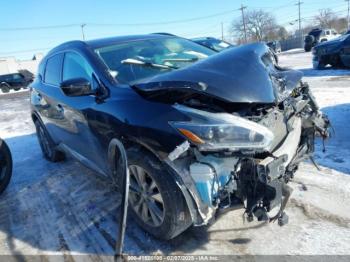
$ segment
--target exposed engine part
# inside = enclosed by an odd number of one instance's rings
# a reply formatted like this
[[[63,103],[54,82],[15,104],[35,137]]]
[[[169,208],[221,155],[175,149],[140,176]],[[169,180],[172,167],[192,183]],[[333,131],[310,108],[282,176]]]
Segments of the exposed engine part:
[[[175,148],[174,151],[171,152],[168,156],[169,160],[172,161],[176,160],[177,158],[188,150],[190,146],[189,142],[186,140],[185,142]]]

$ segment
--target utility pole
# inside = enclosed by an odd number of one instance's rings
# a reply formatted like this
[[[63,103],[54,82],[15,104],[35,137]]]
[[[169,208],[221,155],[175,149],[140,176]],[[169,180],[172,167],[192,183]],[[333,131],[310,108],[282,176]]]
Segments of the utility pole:
[[[348,29],[350,29],[350,0],[345,0],[348,4],[347,15],[347,19]]]
[[[238,9],[241,10],[242,14],[242,20],[243,24],[244,32],[245,43],[247,43],[247,38],[246,25],[245,20],[244,9],[248,8],[245,6],[244,7],[242,3],[241,5],[241,8]]]
[[[84,23],[79,26],[81,26],[82,38],[84,41],[85,39],[84,27],[87,25]]]
[[[224,29],[223,22],[221,22],[221,37],[224,42]],[[349,1],[350,1],[350,0],[349,0]]]
[[[303,45],[303,34],[301,24],[301,4],[302,4],[304,3],[299,0],[297,1],[299,2],[295,5],[298,5],[299,21],[299,33],[301,44],[301,48]]]

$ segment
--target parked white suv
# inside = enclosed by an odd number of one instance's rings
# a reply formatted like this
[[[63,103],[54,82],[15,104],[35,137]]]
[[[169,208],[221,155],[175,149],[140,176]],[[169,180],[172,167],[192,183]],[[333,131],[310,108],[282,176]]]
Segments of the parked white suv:
[[[331,40],[340,36],[340,35],[336,30],[332,29],[321,29],[317,28],[312,30],[311,30],[305,38],[305,43],[304,48],[306,52],[307,52],[311,51],[312,47],[313,47],[319,43]]]
[[[321,34],[320,42],[328,41],[340,36],[340,35],[336,30],[332,29],[325,29],[324,31],[323,29],[323,34]]]

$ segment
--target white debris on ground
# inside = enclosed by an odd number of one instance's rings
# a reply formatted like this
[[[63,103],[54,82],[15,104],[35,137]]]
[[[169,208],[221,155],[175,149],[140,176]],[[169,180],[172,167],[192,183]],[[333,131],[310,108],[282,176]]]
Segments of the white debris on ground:
[[[335,130],[335,136],[326,145],[327,152],[322,153],[322,143],[318,141],[315,159],[321,167],[320,172],[310,163],[302,164],[293,182],[289,184],[295,189],[286,210],[290,223],[280,228],[277,224],[268,224],[257,222],[242,222],[243,210],[232,211],[223,216],[211,226],[202,228],[192,228],[172,241],[166,242],[159,241],[150,236],[129,220],[125,244],[127,254],[210,254],[214,255],[273,254],[350,254],[350,131],[350,70],[328,70],[316,71],[311,68],[311,53],[297,52],[283,53],[279,56],[281,65],[299,69],[305,73],[304,81],[308,81],[323,111],[329,114]],[[36,138],[31,120],[28,93],[23,94],[0,95],[0,136],[8,142],[14,158],[14,174],[9,187],[0,198],[0,254],[9,254],[24,255],[39,254],[43,255],[56,254],[72,255],[76,254],[99,255],[112,255],[116,238],[119,197],[105,181],[70,158],[64,163],[49,163],[43,159]]]

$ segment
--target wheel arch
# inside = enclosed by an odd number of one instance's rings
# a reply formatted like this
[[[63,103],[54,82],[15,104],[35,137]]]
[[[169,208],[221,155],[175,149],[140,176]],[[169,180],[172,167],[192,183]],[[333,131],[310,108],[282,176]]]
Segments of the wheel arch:
[[[11,87],[10,84],[9,84],[6,82],[0,82],[0,86],[5,86],[9,88]]]
[[[118,175],[117,172],[116,154],[118,149],[117,148],[118,141],[124,145],[126,150],[132,147],[138,147],[140,152],[145,151],[156,157],[162,166],[162,168],[165,168],[174,180],[176,184],[182,193],[184,197],[188,210],[191,216],[192,222],[197,222],[201,219],[198,213],[198,209],[196,204],[193,198],[184,183],[180,176],[171,168],[165,164],[161,157],[153,150],[148,146],[140,141],[129,138],[113,138],[110,142],[108,148],[108,160],[110,171],[111,180],[115,181],[115,177]]]

